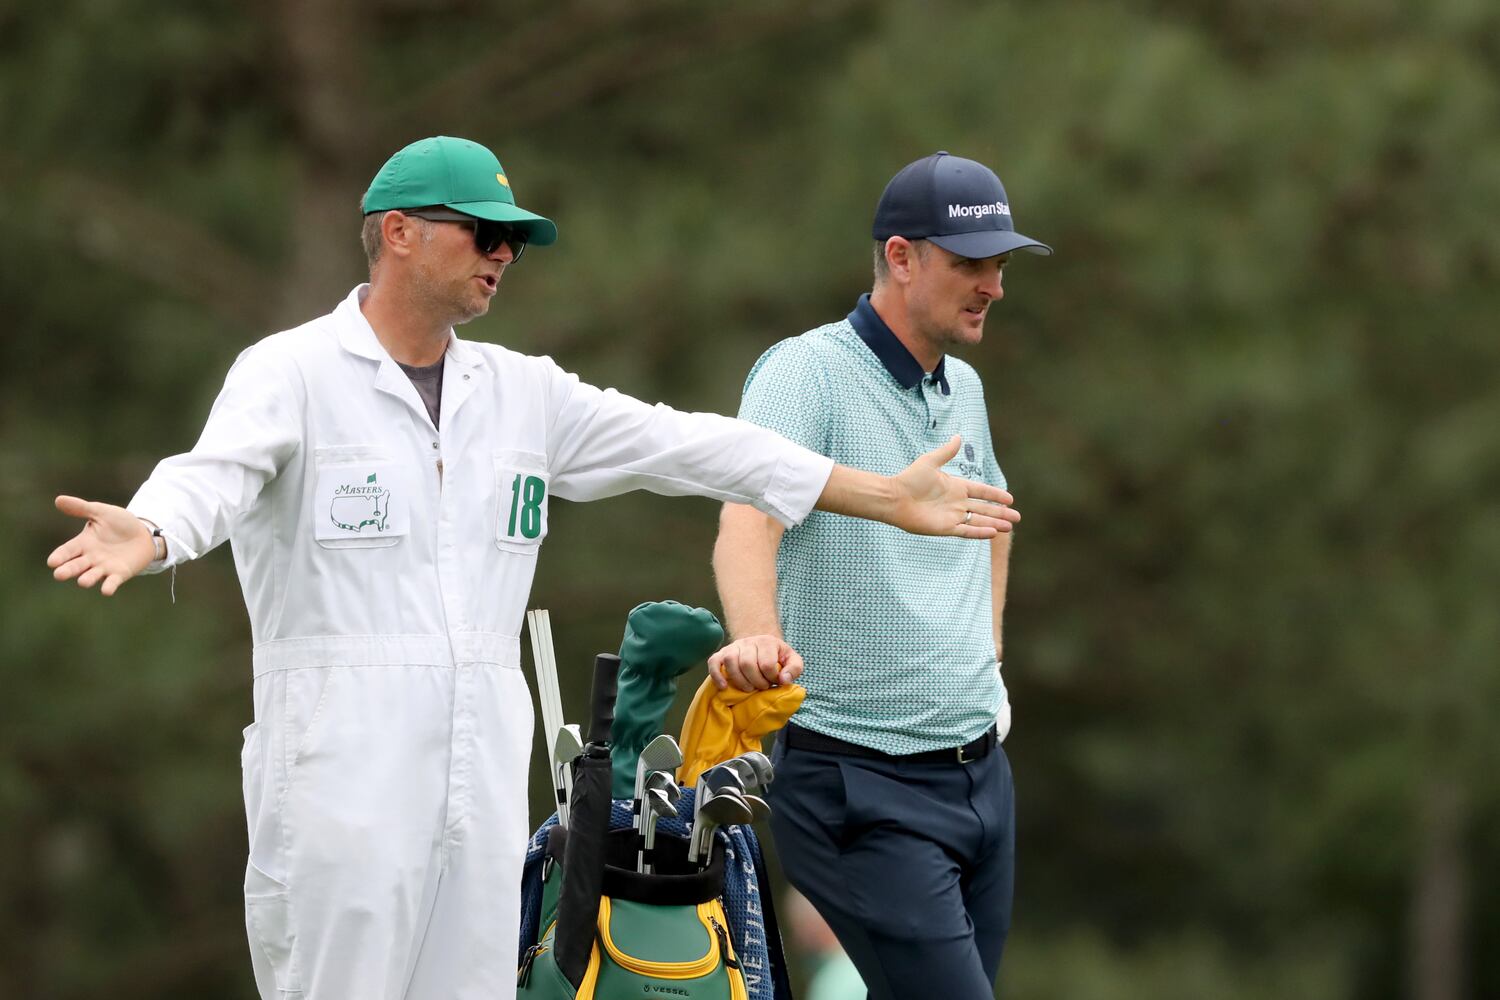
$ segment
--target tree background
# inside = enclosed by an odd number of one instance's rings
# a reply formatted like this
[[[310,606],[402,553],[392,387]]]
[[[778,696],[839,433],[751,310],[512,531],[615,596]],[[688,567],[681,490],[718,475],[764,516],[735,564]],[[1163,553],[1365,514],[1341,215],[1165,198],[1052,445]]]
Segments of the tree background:
[[[984,374],[997,448],[1026,519],[1015,546],[1005,652],[1021,823],[1016,921],[999,986],[1005,997],[1452,1000],[1500,995],[1500,749],[1489,715],[1500,702],[1500,517],[1500,340],[1500,8],[1481,0],[1132,0],[687,3],[683,0],[281,0],[272,3],[59,0],[0,5],[0,671],[0,996],[50,1000],[252,996],[239,893],[245,848],[235,732],[251,720],[248,629],[229,553],[221,550],[167,578],[137,581],[111,601],[51,582],[43,559],[73,529],[49,503],[61,491],[124,503],[160,456],[190,448],[233,356],[264,334],[326,311],[363,275],[356,203],[385,156],[423,134],[462,134],[496,148],[525,204],[559,221],[562,240],[511,271],[491,313],[462,333],[554,358],[587,380],[682,408],[734,412],[747,367],[772,342],[845,314],[869,281],[869,217],[884,182],[903,164],[941,147],[992,164],[1006,181],[1021,229],[1055,245],[1056,257],[1018,259],[983,346],[966,356]],[[717,510],[711,502],[636,495],[591,505],[557,504],[531,605],[551,608],[568,705],[583,705],[592,653],[616,647],[630,607],[664,597],[717,608],[708,563]],[[540,747],[533,762],[533,819],[546,815]]]

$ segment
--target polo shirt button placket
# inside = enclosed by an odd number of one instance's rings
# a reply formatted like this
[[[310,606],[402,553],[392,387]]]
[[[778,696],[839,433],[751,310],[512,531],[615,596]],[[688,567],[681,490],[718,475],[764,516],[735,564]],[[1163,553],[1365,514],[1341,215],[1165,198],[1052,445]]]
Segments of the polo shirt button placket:
[[[924,405],[927,427],[926,426],[927,436],[933,437],[938,425],[938,421],[931,400],[931,393],[936,390],[935,384],[931,382],[929,378],[925,377],[919,382],[918,390]]]

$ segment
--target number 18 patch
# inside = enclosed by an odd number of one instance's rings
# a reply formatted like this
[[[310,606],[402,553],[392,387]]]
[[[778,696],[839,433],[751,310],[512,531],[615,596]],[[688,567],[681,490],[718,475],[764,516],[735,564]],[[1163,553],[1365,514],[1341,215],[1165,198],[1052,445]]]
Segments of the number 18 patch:
[[[496,456],[497,529],[496,541],[499,548],[527,551],[539,545],[547,533],[547,505],[549,476],[545,468],[545,456],[531,452],[511,451]]]

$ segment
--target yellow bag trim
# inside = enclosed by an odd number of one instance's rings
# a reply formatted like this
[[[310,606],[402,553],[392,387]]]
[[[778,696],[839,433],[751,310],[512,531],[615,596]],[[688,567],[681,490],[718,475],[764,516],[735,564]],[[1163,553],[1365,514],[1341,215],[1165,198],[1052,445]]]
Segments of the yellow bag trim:
[[[722,929],[724,946],[729,951],[725,958],[725,967],[729,982],[732,1000],[749,1000],[747,987],[734,949],[726,915],[719,900],[715,899],[710,904],[709,918],[715,931]],[[719,935],[715,933],[716,940]],[[721,918],[723,923],[718,923]]]
[[[601,960],[599,947],[595,944],[591,949],[590,959],[574,1000],[593,1000],[600,972]]]

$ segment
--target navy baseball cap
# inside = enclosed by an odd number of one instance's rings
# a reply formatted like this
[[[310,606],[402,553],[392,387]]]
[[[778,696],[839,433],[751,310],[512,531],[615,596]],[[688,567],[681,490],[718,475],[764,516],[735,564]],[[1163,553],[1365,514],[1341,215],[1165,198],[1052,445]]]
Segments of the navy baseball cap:
[[[1007,195],[997,175],[983,164],[941,151],[907,165],[888,183],[878,203],[874,219],[873,238],[883,241],[893,236],[927,240],[959,256],[976,260],[1023,249],[1043,256],[1053,252],[1051,247],[1015,231]]]

